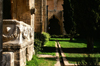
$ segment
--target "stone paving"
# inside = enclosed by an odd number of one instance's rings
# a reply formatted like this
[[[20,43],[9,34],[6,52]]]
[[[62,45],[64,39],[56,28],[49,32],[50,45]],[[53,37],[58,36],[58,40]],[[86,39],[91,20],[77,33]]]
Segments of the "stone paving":
[[[64,64],[64,66],[77,66],[77,64],[72,64],[68,63],[68,60],[64,57],[66,57],[63,51],[62,50],[60,45],[58,41],[58,44],[61,54]]]

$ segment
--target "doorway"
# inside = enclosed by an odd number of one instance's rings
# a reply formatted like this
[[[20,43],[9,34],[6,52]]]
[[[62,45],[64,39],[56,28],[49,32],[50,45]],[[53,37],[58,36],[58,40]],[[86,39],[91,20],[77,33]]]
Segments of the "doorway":
[[[60,28],[59,21],[53,14],[53,16],[49,21],[48,29],[48,33],[51,35],[60,35],[61,33]]]

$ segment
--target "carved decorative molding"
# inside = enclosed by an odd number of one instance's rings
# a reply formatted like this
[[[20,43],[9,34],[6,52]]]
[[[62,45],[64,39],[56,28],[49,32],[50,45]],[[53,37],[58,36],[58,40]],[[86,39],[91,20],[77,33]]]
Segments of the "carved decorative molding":
[[[11,41],[15,41],[13,40],[18,41],[20,42],[18,43],[22,43],[24,39],[25,40],[29,40],[29,42],[32,38],[33,40],[33,32],[34,32],[32,27],[31,26],[27,24],[22,21],[13,20],[9,19],[10,20],[6,19],[8,20],[3,20],[3,40],[4,42]]]

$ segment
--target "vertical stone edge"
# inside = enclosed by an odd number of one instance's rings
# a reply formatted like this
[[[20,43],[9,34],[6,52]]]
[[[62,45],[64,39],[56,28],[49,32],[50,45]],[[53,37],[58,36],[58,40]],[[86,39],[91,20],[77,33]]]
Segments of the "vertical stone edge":
[[[3,17],[3,0],[0,0],[0,66],[2,66],[2,29]]]
[[[29,45],[28,46],[26,49],[26,58],[29,62],[32,58],[34,53],[33,52],[33,44]]]

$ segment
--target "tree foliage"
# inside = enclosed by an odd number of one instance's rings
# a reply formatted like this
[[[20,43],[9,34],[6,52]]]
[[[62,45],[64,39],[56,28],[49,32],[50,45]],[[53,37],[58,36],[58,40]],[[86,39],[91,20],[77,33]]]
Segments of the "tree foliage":
[[[83,37],[88,38],[87,43],[87,48],[88,48],[92,49],[93,47],[93,39],[96,35],[97,38],[99,36],[100,37],[99,35],[100,31],[100,0],[64,0],[64,18],[65,22],[64,20],[65,29],[68,34],[71,34],[71,31],[79,33],[81,37]],[[74,30],[72,29],[75,28]]]
[[[64,12],[64,24],[65,30],[67,34],[68,38],[69,36],[71,41],[73,37],[74,37],[76,33],[76,25],[74,19],[73,21],[74,14],[74,10],[71,3],[71,0],[64,0],[64,6],[63,4]]]
[[[94,37],[95,35],[94,36],[96,29],[97,31],[97,23],[100,17],[99,16],[99,10],[98,9],[99,5],[97,0],[73,0],[72,3],[74,7],[74,19],[77,25],[77,31],[82,35],[88,37],[86,36],[90,37]]]

